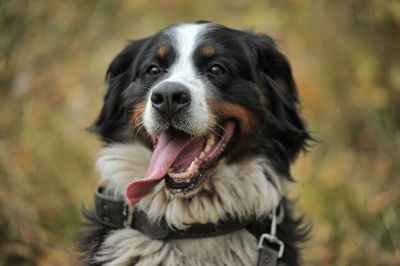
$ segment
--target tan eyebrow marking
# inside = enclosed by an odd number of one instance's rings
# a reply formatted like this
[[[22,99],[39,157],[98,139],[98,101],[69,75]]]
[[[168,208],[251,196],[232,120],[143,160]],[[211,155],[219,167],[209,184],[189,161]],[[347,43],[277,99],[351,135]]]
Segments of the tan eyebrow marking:
[[[157,50],[157,56],[162,57],[164,57],[168,51],[170,49],[166,46],[160,46]]]
[[[215,52],[214,48],[210,45],[207,45],[202,48],[202,52],[204,56],[210,56]]]

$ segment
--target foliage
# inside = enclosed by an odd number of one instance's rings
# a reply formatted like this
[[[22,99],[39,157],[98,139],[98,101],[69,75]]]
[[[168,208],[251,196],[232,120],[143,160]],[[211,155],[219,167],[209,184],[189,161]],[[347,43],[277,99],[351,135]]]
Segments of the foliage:
[[[298,182],[292,196],[299,199],[299,205],[314,224],[313,237],[305,246],[305,265],[391,265],[400,263],[400,163],[398,159],[400,152],[400,2],[395,0],[314,1],[310,0],[259,1],[221,0],[168,1],[142,0],[99,1],[91,0],[51,1],[0,1],[0,265],[70,265],[78,263],[73,240],[79,230],[80,212],[83,203],[90,206],[97,177],[92,169],[101,143],[84,131],[94,119],[101,105],[100,100],[105,89],[103,82],[104,73],[111,59],[124,45],[124,40],[147,36],[172,23],[202,19],[210,20],[238,28],[253,27],[255,31],[268,33],[276,39],[279,46],[291,61],[303,103],[303,112],[314,135],[320,141],[301,157],[292,170]]]

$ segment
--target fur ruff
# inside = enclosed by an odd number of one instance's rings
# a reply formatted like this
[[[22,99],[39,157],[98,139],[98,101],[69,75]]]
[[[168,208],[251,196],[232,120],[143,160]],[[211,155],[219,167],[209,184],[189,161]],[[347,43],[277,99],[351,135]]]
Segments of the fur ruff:
[[[149,219],[154,222],[159,222],[163,216],[169,226],[184,230],[191,223],[215,223],[219,220],[226,219],[228,215],[239,218],[254,217],[259,219],[268,214],[272,208],[278,206],[283,188],[282,179],[272,169],[266,160],[261,157],[257,157],[234,164],[224,164],[220,167],[207,179],[200,192],[193,198],[172,197],[169,191],[164,188],[164,182],[160,182],[152,193],[138,203],[137,207],[147,213]],[[241,230],[230,234],[212,238],[171,240],[167,242],[156,240],[151,240],[137,231],[128,228],[112,231],[107,235],[98,252],[93,260],[97,263],[105,263],[105,265],[128,265],[140,255],[140,260],[137,265],[157,265],[161,262],[165,265],[253,265],[257,257],[256,238],[246,230]],[[113,144],[103,148],[96,166],[101,175],[101,183],[106,184],[106,193],[117,198],[123,198],[127,185],[133,180],[144,176],[150,159],[151,153],[147,148],[139,144]]]
[[[130,229],[120,229],[112,232],[107,236],[95,258],[94,262],[110,266],[123,266],[132,265],[133,262],[137,261],[135,265],[140,266],[159,265],[172,266],[185,265],[196,266],[205,265],[209,266],[222,265],[255,265],[257,258],[256,238],[246,230],[242,230],[229,234],[217,237],[197,239],[192,239],[170,240],[167,242],[156,240],[151,240],[137,231]]]

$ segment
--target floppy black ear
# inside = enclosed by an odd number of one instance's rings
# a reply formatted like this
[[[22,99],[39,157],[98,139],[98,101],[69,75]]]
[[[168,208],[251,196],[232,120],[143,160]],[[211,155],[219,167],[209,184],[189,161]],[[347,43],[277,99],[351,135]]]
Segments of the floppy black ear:
[[[267,124],[271,125],[267,129],[268,138],[274,140],[271,156],[276,158],[276,162],[283,171],[288,170],[290,164],[301,150],[304,150],[307,145],[307,141],[312,139],[307,130],[304,122],[300,115],[298,94],[296,85],[292,74],[291,67],[285,56],[278,51],[274,42],[271,38],[265,35],[256,35],[254,39],[254,48],[257,60],[255,73],[256,72],[258,83],[261,84],[268,99],[269,109],[272,115]]]
[[[266,35],[260,34],[256,36],[255,41],[258,65],[260,69],[275,81],[276,85],[280,87],[282,93],[291,98],[296,102],[298,101],[298,97],[297,88],[294,80],[292,74],[291,66],[286,58],[283,54],[279,52],[273,39]]]
[[[139,39],[141,40],[130,41],[128,45],[114,58],[109,67],[106,74],[106,81],[108,85],[108,89],[104,97],[104,104],[98,117],[89,129],[89,131],[97,133],[101,136],[103,140],[107,142],[120,141],[124,140],[128,135],[128,117],[125,108],[122,94],[132,81],[135,75],[134,70],[134,66],[139,54],[142,52],[144,45],[147,39]]]

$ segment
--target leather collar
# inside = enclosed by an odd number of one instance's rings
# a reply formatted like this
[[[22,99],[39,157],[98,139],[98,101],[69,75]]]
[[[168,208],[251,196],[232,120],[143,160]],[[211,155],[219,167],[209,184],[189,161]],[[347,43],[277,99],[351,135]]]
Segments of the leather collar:
[[[95,212],[97,220],[102,224],[112,228],[119,229],[128,227],[137,230],[151,239],[171,239],[194,238],[199,238],[217,236],[230,233],[245,228],[252,223],[256,223],[255,219],[248,220],[228,219],[215,224],[210,223],[204,224],[196,223],[191,225],[185,230],[174,229],[167,226],[164,219],[158,224],[151,223],[148,219],[145,213],[133,208],[129,208],[129,206],[123,199],[119,200],[104,194],[104,187],[100,186],[95,190]],[[284,265],[280,260],[283,252],[284,244],[275,235],[276,225],[283,221],[284,209],[280,209],[279,217],[277,218],[275,207],[270,215],[272,217],[271,234],[265,234],[261,235],[258,246],[258,255],[257,266],[278,266]],[[277,243],[281,245],[282,251],[278,252],[269,245]]]
[[[199,238],[217,236],[226,234],[246,228],[255,219],[243,220],[231,218],[226,220],[223,220],[216,224],[210,223],[203,224],[199,223],[192,224],[185,230],[180,230],[168,227],[164,219],[158,224],[151,223],[144,212],[134,209],[130,211],[129,205],[123,200],[119,200],[104,194],[104,187],[100,186],[95,190],[95,211],[97,220],[102,224],[117,229],[128,227],[137,230],[151,239],[171,239],[194,238]]]

